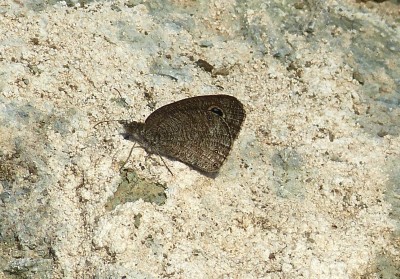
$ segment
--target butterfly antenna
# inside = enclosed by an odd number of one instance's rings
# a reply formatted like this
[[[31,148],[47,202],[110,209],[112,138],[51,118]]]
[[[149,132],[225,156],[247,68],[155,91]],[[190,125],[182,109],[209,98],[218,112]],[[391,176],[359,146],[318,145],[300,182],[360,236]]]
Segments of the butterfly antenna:
[[[103,123],[117,122],[122,121],[124,120],[104,120],[99,122],[98,122],[92,127],[95,128],[99,125]]]
[[[104,123],[117,122],[121,122],[126,120],[103,120],[105,121],[101,121],[95,124],[93,128],[95,128],[100,124]],[[122,95],[120,91],[116,88],[113,88],[118,94],[120,98],[125,105],[129,107],[129,105],[126,101],[124,97],[122,97]]]

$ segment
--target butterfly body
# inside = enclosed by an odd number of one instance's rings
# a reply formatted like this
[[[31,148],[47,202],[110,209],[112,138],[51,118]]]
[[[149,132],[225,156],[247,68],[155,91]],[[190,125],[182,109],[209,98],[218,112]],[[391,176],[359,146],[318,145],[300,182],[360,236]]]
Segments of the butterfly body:
[[[245,112],[242,104],[236,98],[226,95],[208,95],[184,99],[167,105],[160,108],[150,114],[144,123],[136,122],[121,122],[131,139],[140,143],[149,152],[167,156],[181,161],[207,173],[213,173],[219,170],[229,153],[234,141],[237,137],[245,116]]]

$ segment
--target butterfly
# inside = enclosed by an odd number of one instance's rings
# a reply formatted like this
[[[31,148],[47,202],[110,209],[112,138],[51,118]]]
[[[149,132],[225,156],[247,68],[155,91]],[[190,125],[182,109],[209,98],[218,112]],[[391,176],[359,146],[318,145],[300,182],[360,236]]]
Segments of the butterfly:
[[[235,139],[237,138],[246,115],[243,104],[239,100],[232,96],[226,95],[207,95],[188,98],[160,107],[148,116],[145,122],[127,121],[120,121],[124,128],[129,140],[136,141],[150,153],[154,153],[175,159],[185,163],[200,171],[208,173],[214,173],[218,172],[229,154]]]

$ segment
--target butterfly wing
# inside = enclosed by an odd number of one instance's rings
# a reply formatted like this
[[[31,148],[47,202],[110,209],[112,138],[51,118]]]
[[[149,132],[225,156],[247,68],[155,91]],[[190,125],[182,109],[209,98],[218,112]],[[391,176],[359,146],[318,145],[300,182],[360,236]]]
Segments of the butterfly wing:
[[[232,145],[238,134],[245,116],[245,112],[241,103],[235,97],[224,95],[219,95],[215,96],[202,96],[185,99],[165,106],[160,108],[151,114],[145,121],[144,136],[149,145],[153,147],[153,150],[160,154],[175,158],[205,172],[217,172],[222,165],[229,153]]]

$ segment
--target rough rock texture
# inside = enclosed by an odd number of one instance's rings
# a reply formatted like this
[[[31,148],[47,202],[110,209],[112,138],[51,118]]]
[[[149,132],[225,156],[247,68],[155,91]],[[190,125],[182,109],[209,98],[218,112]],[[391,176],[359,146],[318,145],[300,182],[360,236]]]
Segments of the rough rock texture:
[[[5,0],[0,5],[0,224],[0,278],[157,278],[400,278],[400,42],[398,1],[372,2],[350,1],[232,1],[228,0],[200,1],[29,1]],[[147,154],[142,148],[134,148],[124,171],[119,172],[133,144],[123,139],[118,122],[97,123],[103,120],[131,119],[142,121],[156,108],[182,98],[206,94],[227,94],[235,96],[245,104],[247,118],[229,157],[216,178],[207,177],[179,162],[164,159],[174,175],[170,174],[158,156]]]

